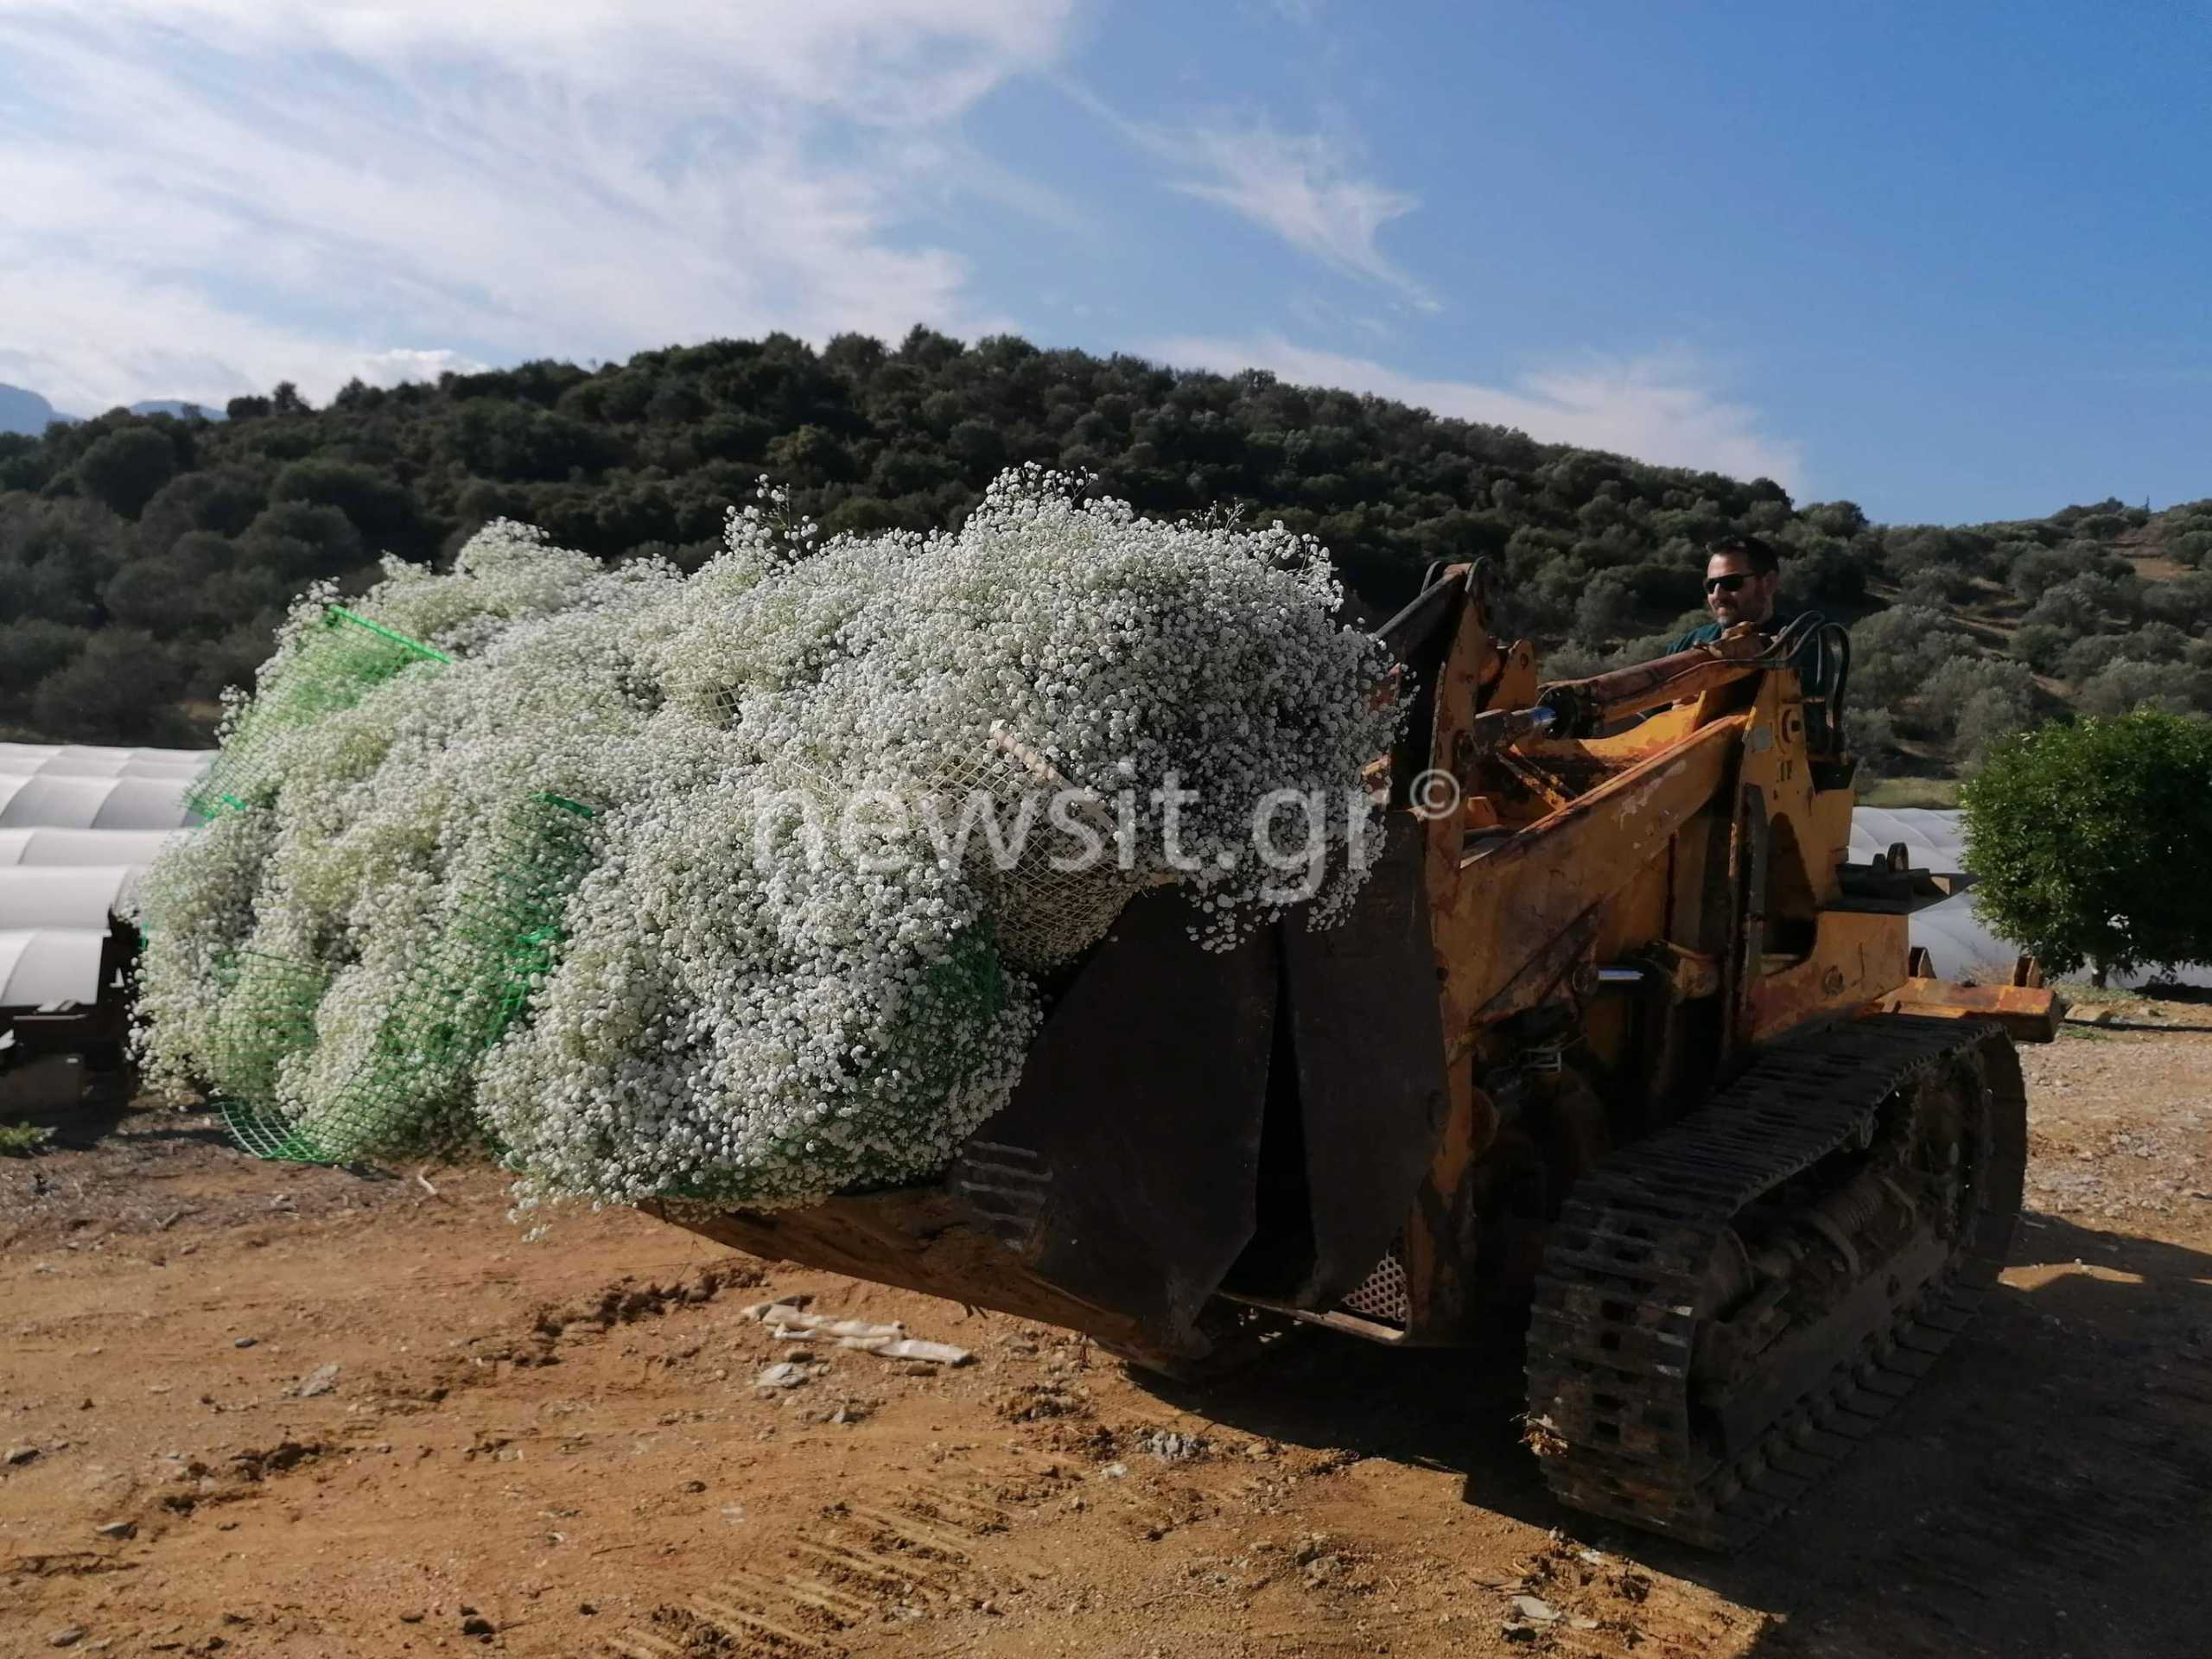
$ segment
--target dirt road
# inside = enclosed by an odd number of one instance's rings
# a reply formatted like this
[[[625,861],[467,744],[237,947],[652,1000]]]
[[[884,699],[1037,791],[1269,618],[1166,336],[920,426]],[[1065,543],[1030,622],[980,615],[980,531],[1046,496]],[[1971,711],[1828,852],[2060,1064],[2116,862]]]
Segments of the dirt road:
[[[570,1216],[529,1243],[486,1173],[377,1179],[250,1162],[200,1118],[148,1111],[79,1111],[63,1150],[0,1166],[0,1652],[354,1656],[443,1653],[693,1656],[1479,1655],[2202,1656],[2212,1640],[2212,1009],[2166,1004],[2151,1012],[2197,1031],[2076,1031],[2027,1056],[2032,1103],[2031,1209],[1999,1302],[1853,1465],[1744,1560],[1707,1559],[1556,1508],[1516,1440],[1512,1360],[1399,1354],[1325,1336],[1295,1338],[1270,1365],[1199,1395],[1147,1386],[1064,1332],[722,1252],[631,1213]],[[744,1309],[774,1297],[972,1349],[970,1365],[922,1365],[779,1341]],[[798,1364],[796,1387],[757,1388],[764,1368]]]

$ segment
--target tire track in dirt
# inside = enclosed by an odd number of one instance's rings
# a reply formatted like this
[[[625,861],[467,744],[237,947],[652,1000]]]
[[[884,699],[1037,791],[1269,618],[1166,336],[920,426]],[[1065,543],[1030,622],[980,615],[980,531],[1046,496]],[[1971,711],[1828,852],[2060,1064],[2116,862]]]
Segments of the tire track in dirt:
[[[876,1502],[840,1502],[829,1505],[785,1543],[784,1570],[773,1574],[737,1568],[677,1603],[662,1606],[607,1643],[606,1652],[626,1659],[842,1659],[854,1651],[849,1641],[957,1607],[988,1608],[998,1599],[1051,1578],[1052,1568],[1029,1552],[995,1547],[984,1560],[982,1540],[1000,1543],[1015,1523],[1012,1513],[992,1502],[923,1484]]]

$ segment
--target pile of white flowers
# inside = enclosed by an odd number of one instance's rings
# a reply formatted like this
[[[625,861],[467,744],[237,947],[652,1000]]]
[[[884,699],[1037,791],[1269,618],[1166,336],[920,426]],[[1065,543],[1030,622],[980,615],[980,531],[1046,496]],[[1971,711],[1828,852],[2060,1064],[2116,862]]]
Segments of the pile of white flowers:
[[[725,551],[691,578],[657,562],[609,568],[504,522],[478,535],[447,575],[397,564],[351,610],[435,651],[283,728],[236,711],[274,785],[267,802],[220,813],[143,884],[142,1048],[156,1078],[242,1097],[325,1158],[390,1156],[474,1141],[520,1173],[525,1198],[701,1198],[768,1209],[929,1175],[1009,1096],[1058,971],[1100,937],[1130,893],[1161,880],[1191,885],[1206,944],[1224,946],[1295,903],[1251,855],[1254,807],[1276,791],[1362,803],[1361,769],[1392,741],[1394,712],[1370,695],[1387,665],[1373,639],[1333,620],[1342,597],[1319,545],[1282,530],[1156,523],[1033,467],[1005,474],[958,532],[829,539],[787,519],[778,497],[732,514]],[[1045,826],[1017,861],[943,835],[976,790],[998,807],[1068,798],[1103,851],[1093,868],[1063,868]],[[568,879],[533,891],[526,932],[487,937],[487,892],[513,893],[548,797],[590,809]],[[1379,820],[1360,805],[1317,823],[1335,874],[1313,913],[1325,921],[1355,890]],[[303,599],[272,670],[313,646],[329,593]],[[1179,823],[1159,791],[1180,782]]]

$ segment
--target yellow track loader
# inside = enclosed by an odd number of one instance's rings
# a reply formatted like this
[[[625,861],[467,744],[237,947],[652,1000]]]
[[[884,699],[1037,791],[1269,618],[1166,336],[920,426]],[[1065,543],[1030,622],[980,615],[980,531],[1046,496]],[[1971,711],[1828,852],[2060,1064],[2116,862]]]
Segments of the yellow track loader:
[[[1192,943],[1189,900],[1171,887],[1133,899],[1109,936],[1048,987],[1050,1011],[1014,1096],[934,1182],[772,1215],[669,1205],[668,1218],[741,1249],[937,1294],[1084,1331],[1135,1363],[1169,1370],[1198,1363],[1242,1310],[1258,1308],[1388,1344],[1475,1344],[1526,1316],[1529,1437],[1557,1495],[1580,1509],[1717,1548],[1741,1543],[1875,1425],[1961,1327],[2003,1265],[2022,1197],[2025,1109],[2014,1039],[2050,1040],[2062,1008],[2031,961],[1989,987],[1936,980],[1908,944],[1909,913],[1956,890],[1962,878],[1909,868],[1902,847],[1868,864],[1848,861],[1853,764],[1839,741],[1848,642],[1814,620],[1777,640],[1740,628],[1714,645],[1585,680],[1540,684],[1531,647],[1497,639],[1482,568],[1453,566],[1379,631],[1400,667],[1380,693],[1408,702],[1405,740],[1374,772],[1391,799],[1387,839],[1349,916],[1323,932],[1293,917],[1224,954]]]

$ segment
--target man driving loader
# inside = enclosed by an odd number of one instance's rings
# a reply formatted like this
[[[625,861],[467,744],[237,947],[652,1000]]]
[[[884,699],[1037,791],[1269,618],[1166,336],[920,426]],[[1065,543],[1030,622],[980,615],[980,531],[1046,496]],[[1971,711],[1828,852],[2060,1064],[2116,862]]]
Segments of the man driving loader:
[[[1730,628],[1744,623],[1754,624],[1770,635],[1780,632],[1789,620],[1776,613],[1779,584],[1779,560],[1775,550],[1760,537],[1748,535],[1725,538],[1711,544],[1704,583],[1705,604],[1716,620],[1689,631],[1669,647],[1669,655],[1718,640]]]
[[[1779,613],[1777,607],[1780,581],[1778,556],[1772,545],[1753,534],[1726,537],[1711,544],[1704,583],[1705,604],[1715,620],[1689,631],[1669,646],[1669,655],[1718,641],[1730,629],[1747,622],[1771,638],[1781,635],[1796,620]],[[1789,658],[1808,695],[1818,695],[1821,666],[1818,632],[1808,630],[1802,635]],[[1816,733],[1825,727],[1825,714],[1811,714]]]

